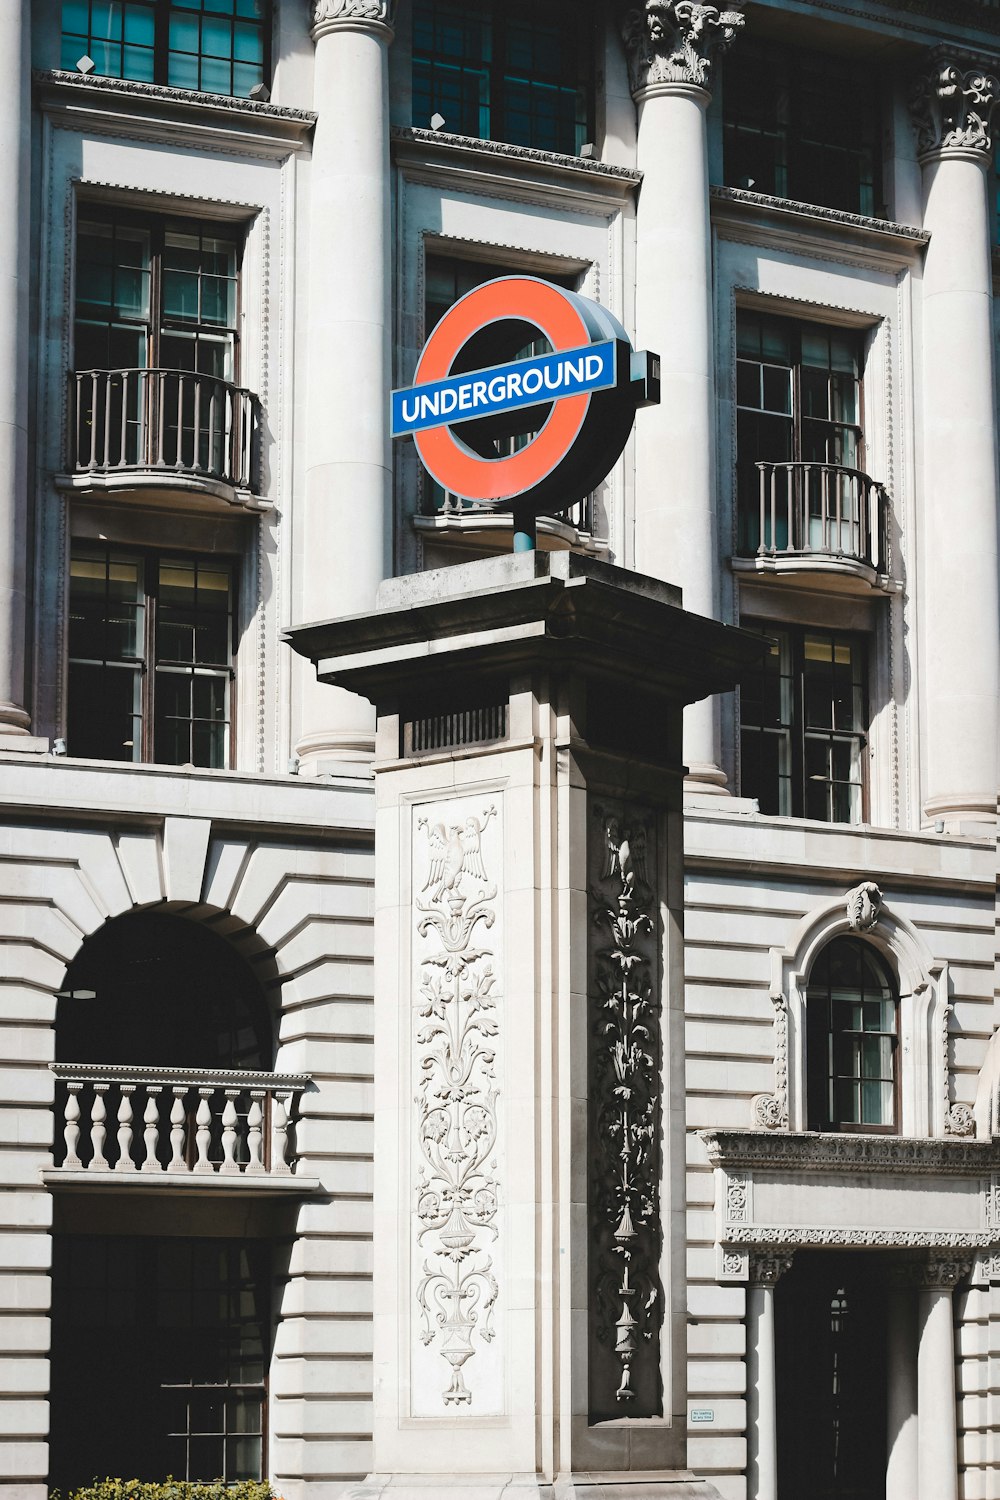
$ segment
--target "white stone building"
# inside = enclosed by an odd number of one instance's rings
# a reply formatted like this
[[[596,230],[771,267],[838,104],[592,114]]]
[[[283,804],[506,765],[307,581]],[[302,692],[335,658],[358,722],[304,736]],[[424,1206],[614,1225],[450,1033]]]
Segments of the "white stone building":
[[[373,1443],[373,1268],[396,1255],[374,1206],[374,713],[363,698],[323,684],[281,638],[292,626],[373,609],[380,581],[507,550],[511,524],[434,490],[409,443],[389,444],[387,391],[409,382],[425,335],[446,306],[479,281],[516,270],[554,280],[605,304],[662,364],[662,394],[597,492],[540,528],[540,542],[680,585],[687,609],[769,638],[758,675],[685,711],[684,901],[687,1202],[671,1198],[665,1237],[686,1235],[686,1304],[668,1326],[662,1369],[632,1409],[561,1412],[561,1225],[548,1219],[553,1320],[539,1342],[534,1465],[509,1464],[525,1494],[566,1475],[615,1470],[624,1497],[681,1495],[684,1463],[728,1500],[998,1500],[1000,1486],[1000,1056],[997,969],[998,520],[995,111],[1000,93],[998,0],[749,0],[740,11],[676,0],[616,8],[608,1],[316,0],[2,0],[0,16],[0,993],[0,1486],[15,1500],[102,1475],[268,1477],[285,1500],[332,1500],[371,1473],[406,1467]],[[464,1410],[418,1406],[440,1472],[470,1471]],[[448,752],[450,787],[475,786],[476,765]],[[502,1397],[489,1452],[504,1452]]]

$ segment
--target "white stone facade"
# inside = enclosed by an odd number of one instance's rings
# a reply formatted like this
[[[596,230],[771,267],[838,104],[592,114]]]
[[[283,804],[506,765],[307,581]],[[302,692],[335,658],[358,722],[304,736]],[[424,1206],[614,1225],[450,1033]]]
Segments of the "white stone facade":
[[[372,1204],[376,1114],[402,1087],[374,1074],[374,713],[363,699],[326,685],[281,639],[290,626],[373,609],[380,580],[508,549],[509,521],[436,505],[411,443],[389,444],[388,388],[408,384],[427,331],[428,264],[563,277],[663,357],[663,402],[641,413],[625,453],[581,513],[540,523],[540,546],[575,551],[680,585],[688,609],[727,622],[864,642],[863,808],[853,823],[760,812],[741,763],[742,700],[726,694],[687,709],[684,897],[687,1157],[687,1466],[728,1500],[790,1500],[781,1487],[781,1310],[787,1279],[819,1251],[855,1251],[901,1281],[889,1296],[885,1500],[998,1500],[1000,1483],[1000,1110],[997,702],[1000,686],[994,109],[1000,89],[1000,11],[989,0],[715,5],[651,4],[628,17],[595,3],[585,155],[462,136],[414,115],[411,0],[272,0],[268,98],[249,100],[60,69],[61,0],[0,7],[0,171],[6,190],[0,236],[0,1063],[0,1489],[13,1500],[42,1500],[48,1479],[54,1241],[101,1230],[266,1240],[272,1247],[265,1470],[284,1500],[331,1500],[395,1460],[375,1442],[373,1260],[398,1254]],[[105,924],[140,911],[203,927],[259,974],[273,1030],[266,1130],[293,1113],[288,1175],[273,1143],[259,1173],[198,1174],[193,1113],[184,1173],[150,1172],[64,1166],[69,1128],[55,1016],[70,966]],[[80,209],[210,225],[239,239],[238,384],[260,401],[254,483],[163,461],[90,461],[69,458]],[[70,555],[73,544],[143,557],[226,559],[234,584],[229,770],[75,756],[69,700]],[[864,469],[890,497],[885,549],[741,547],[737,322],[749,316],[849,334],[862,362]],[[782,54],[795,47],[872,63],[881,184],[870,214],[727,180],[725,92],[748,45]],[[878,955],[898,987],[897,1131],[872,1134],[810,1130],[807,988],[824,945],[853,934]],[[483,859],[516,867],[517,850],[472,757],[429,772],[423,803],[379,814],[422,882],[442,787],[481,825]],[[516,1399],[516,1368],[531,1339],[525,1290],[478,1364],[498,1412],[514,1390],[519,1481],[552,1485],[573,1454]],[[148,1068],[130,1081],[108,1072],[106,1151],[139,1150]],[[517,953],[518,905],[509,882],[493,917],[517,963],[512,1017],[530,1025],[527,990],[548,984],[545,955]],[[614,1469],[648,1470],[656,1433],[623,1443],[594,1429],[580,1448]],[[516,1233],[493,1253],[514,1281],[534,1275]],[[516,1138],[497,1145],[495,1174],[531,1179]],[[430,1406],[434,1359],[421,1345],[405,1373]],[[457,1405],[423,1434],[444,1469]],[[531,751],[521,747],[509,799],[531,788]],[[516,1081],[517,1034],[506,1035],[495,1066]],[[552,1258],[581,1228],[547,1223]],[[545,1344],[532,1377],[558,1364]],[[531,1238],[528,1187],[519,1232]],[[482,1467],[503,1468],[499,1441]]]

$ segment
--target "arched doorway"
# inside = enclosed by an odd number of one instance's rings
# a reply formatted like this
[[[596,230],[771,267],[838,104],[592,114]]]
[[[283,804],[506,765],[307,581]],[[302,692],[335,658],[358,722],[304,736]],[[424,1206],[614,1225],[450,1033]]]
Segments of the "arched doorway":
[[[266,1384],[271,1338],[271,1237],[275,1228],[249,1196],[192,1192],[190,1171],[171,1180],[164,1158],[155,1181],[147,1187],[141,1169],[89,1174],[83,1141],[84,1169],[70,1191],[57,1194],[54,1213],[50,1481],[65,1493],[104,1474],[145,1479],[260,1479],[265,1472]],[[264,1073],[274,1066],[274,1029],[262,983],[243,953],[209,926],[169,912],[134,912],[113,920],[87,939],[69,967],[56,1009],[56,1060],[119,1071],[224,1079],[231,1083],[237,1107],[246,1110],[239,1077]],[[165,1086],[158,1107],[168,1124],[173,1091]],[[193,1086],[183,1106],[193,1117],[200,1090]],[[113,1108],[109,1105],[108,1155],[113,1155]]]

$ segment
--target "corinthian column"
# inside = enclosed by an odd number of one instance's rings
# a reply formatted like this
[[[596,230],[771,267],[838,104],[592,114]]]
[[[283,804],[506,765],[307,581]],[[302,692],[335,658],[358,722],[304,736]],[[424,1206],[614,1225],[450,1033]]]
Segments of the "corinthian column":
[[[378,585],[391,569],[392,541],[391,457],[387,415],[391,381],[388,97],[387,50],[392,37],[392,0],[314,0],[312,33],[315,44],[314,105],[318,114],[309,173],[309,266],[305,324],[309,343],[304,516],[298,530],[298,621],[307,622],[372,610]],[[373,716],[369,705],[345,691],[308,682],[302,688],[297,749],[307,767],[323,770],[325,763],[368,759],[373,752]]]
[[[638,107],[638,164],[643,174],[637,209],[636,334],[640,346],[656,350],[661,358],[661,403],[645,412],[636,429],[637,460],[635,564],[642,571],[682,586],[685,608],[713,618],[718,617],[718,547],[716,517],[712,265],[705,112],[709,102],[713,61],[744,23],[740,13],[686,0],[660,4],[651,2],[628,13],[623,26],[633,96]],[[723,792],[718,701],[708,700],[685,709],[684,752],[690,789]]]
[[[923,276],[923,477],[919,623],[924,688],[924,817],[955,827],[964,821],[993,822],[996,816],[998,715],[1000,699],[1000,603],[998,599],[997,452],[990,245],[992,120],[1000,89],[998,78],[938,50],[911,96],[923,171],[924,227],[930,231]]]
[[[791,1268],[794,1252],[782,1254],[766,1251],[751,1253],[749,1260],[749,1280],[747,1314],[747,1419],[748,1441],[748,1495],[751,1500],[777,1500],[777,1428],[774,1289],[778,1281]]]
[[[27,733],[30,722],[25,705],[25,656],[28,472],[27,458],[29,253],[30,113],[30,5],[14,3],[0,6],[0,137],[6,144],[0,176],[4,209],[0,219],[0,735]]]
[[[919,1336],[917,1384],[919,1478],[919,1500],[958,1500],[958,1465],[954,1337],[952,1300],[954,1287],[970,1272],[971,1262],[954,1256],[938,1259],[932,1255],[924,1268],[919,1298]]]

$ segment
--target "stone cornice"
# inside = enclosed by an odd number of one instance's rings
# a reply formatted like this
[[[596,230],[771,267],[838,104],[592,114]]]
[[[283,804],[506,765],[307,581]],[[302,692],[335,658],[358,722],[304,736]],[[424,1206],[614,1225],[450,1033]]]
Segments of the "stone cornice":
[[[916,21],[901,20],[899,13],[906,16],[925,17],[930,22],[939,21],[956,28],[977,29],[985,33],[1000,33],[1000,12],[978,0],[883,0],[879,5],[848,4],[841,0],[811,0],[816,9],[870,21],[875,20],[893,24],[910,31],[933,32],[933,25],[921,25]]]
[[[994,144],[994,114],[1000,95],[1000,77],[978,59],[956,49],[945,46],[935,49],[912,87],[909,102],[917,133],[918,152],[922,156],[973,152],[988,161]]]
[[[313,112],[245,99],[109,77],[86,76],[63,70],[33,70],[32,79],[43,109],[87,116],[92,121],[104,116],[107,127],[119,129],[124,115],[146,134],[151,128],[158,135],[196,132],[226,140],[239,136],[250,139],[256,147],[276,147],[286,153],[302,144],[318,118]]]
[[[589,176],[612,178],[636,186],[641,180],[641,174],[636,170],[587,158],[571,156],[506,142],[478,138],[414,127],[395,126],[391,132],[393,142],[419,143],[427,146],[476,152],[494,157],[514,159]]]
[[[692,0],[645,0],[644,4],[627,8],[622,17],[621,30],[627,53],[631,91],[637,99],[660,86],[686,85],[710,91],[713,66],[717,56],[726,50],[744,23],[739,0],[729,9]]]
[[[722,1130],[701,1132],[712,1165],[729,1169],[810,1173],[883,1173],[887,1175],[945,1173],[956,1176],[986,1176],[1000,1168],[1000,1142],[897,1137],[882,1134],[862,1135],[826,1133]]]
[[[915,227],[741,189],[713,185],[710,190],[712,220],[721,239],[775,248],[792,254],[895,273],[916,262],[929,238],[927,233]]]
[[[901,239],[916,245],[928,243],[930,233],[920,228],[831,208],[720,185],[711,185],[710,197],[720,203],[742,204],[767,210],[772,213],[792,215],[874,235]]]
[[[386,41],[391,41],[394,34],[395,0],[312,0],[311,32],[314,42],[323,36],[340,29],[362,29],[383,34]]]
[[[490,194],[529,195],[529,201],[558,202],[590,200],[601,213],[608,213],[632,195],[642,179],[635,169],[523,146],[412,127],[393,127],[390,138],[393,157],[408,174],[438,184],[447,176],[459,186]]]

